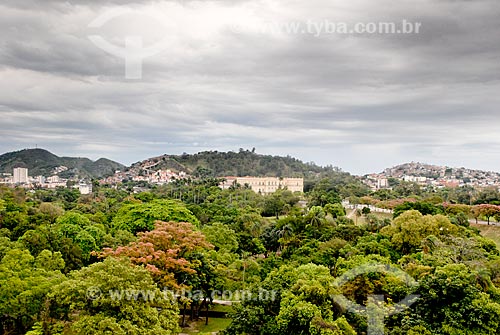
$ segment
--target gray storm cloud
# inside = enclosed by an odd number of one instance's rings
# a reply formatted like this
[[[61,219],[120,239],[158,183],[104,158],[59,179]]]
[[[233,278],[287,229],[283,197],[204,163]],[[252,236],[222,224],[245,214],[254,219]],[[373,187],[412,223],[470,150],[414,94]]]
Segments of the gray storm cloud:
[[[129,163],[154,155],[205,150],[233,150],[256,147],[258,152],[288,155],[322,164],[334,164],[354,173],[376,172],[390,165],[412,160],[497,170],[500,141],[496,128],[500,123],[500,81],[500,4],[497,0],[459,1],[343,1],[337,0],[289,1],[281,0],[243,1],[43,1],[6,1],[0,3],[0,152],[38,145],[59,154],[109,158]],[[399,22],[403,20],[422,23],[420,34],[391,34],[289,33],[282,31],[285,24],[315,22]],[[125,36],[139,35],[147,46],[161,38],[167,42],[165,50],[143,60],[141,80],[126,80],[124,60],[97,48],[88,37],[97,34],[119,47],[124,47]],[[104,13],[124,6],[133,10],[132,14],[112,20],[98,29],[88,24]],[[281,27],[281,31],[267,31],[271,28]],[[151,19],[153,13],[160,19]]]

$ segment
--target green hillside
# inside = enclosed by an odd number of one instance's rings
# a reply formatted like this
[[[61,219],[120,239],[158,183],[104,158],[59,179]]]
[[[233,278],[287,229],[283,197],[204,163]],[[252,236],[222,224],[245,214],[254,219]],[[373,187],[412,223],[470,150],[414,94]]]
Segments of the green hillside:
[[[289,177],[303,177],[305,180],[305,189],[308,190],[318,181],[322,179],[327,178],[332,185],[356,185],[360,188],[365,187],[355,177],[344,171],[336,167],[330,166],[323,167],[312,163],[305,163],[298,159],[288,156],[277,156],[257,154],[253,150],[251,151],[242,149],[238,152],[229,152],[209,151],[201,152],[194,154],[172,155],[164,155],[133,164],[130,169],[138,169],[147,166],[149,170],[170,169],[177,171],[183,171],[196,177],[252,176]]]
[[[0,156],[0,173],[12,173],[13,168],[18,167],[24,167],[29,169],[29,175],[34,176],[39,175],[48,176],[52,175],[55,168],[61,166],[67,166],[68,170],[58,174],[63,177],[72,177],[74,176],[99,178],[108,175],[113,174],[115,170],[125,168],[122,164],[106,159],[102,158],[94,162],[87,158],[63,157],[59,157],[44,149],[25,149],[20,151],[6,153]]]
[[[230,152],[208,151],[201,152],[194,154],[172,155],[166,155],[149,159],[145,161],[133,164],[132,168],[149,163],[154,165],[153,169],[168,168],[186,172],[195,176],[208,176],[212,177],[233,176],[259,176],[282,177],[315,177],[322,174],[337,173],[348,174],[343,172],[339,169],[331,166],[323,167],[310,163],[305,163],[295,158],[288,156],[284,157],[258,154],[252,151],[244,150],[237,152]]]

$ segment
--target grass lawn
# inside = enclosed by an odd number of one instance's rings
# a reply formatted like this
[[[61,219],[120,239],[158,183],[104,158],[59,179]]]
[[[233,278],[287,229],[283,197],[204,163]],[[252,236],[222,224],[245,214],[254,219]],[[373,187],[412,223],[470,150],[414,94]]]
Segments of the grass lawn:
[[[209,318],[209,324],[205,325],[205,318],[196,322],[191,323],[189,327],[182,330],[182,333],[189,334],[211,333],[218,332],[227,328],[231,324],[231,319],[227,318]]]
[[[476,228],[480,230],[482,236],[490,239],[494,241],[500,249],[500,226],[493,226],[481,225],[471,224],[471,226]]]
[[[233,310],[232,306],[229,306],[216,304],[211,306],[210,311],[224,312],[227,313],[233,312]]]

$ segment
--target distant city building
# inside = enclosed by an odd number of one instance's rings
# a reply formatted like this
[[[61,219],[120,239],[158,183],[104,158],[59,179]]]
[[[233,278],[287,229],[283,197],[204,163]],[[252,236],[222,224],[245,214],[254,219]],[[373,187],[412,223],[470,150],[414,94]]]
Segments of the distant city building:
[[[469,186],[477,188],[492,187],[500,187],[500,173],[496,172],[468,169],[463,167],[457,168],[433,165],[422,163],[411,162],[399,165],[391,168],[385,169],[383,173],[379,174],[372,174],[363,176],[361,180],[375,192],[381,185],[377,183],[377,178],[393,178],[397,180],[416,183],[423,187],[447,188],[451,188]]]
[[[409,176],[407,175],[403,177],[403,180],[407,182],[424,183],[428,180],[427,179],[426,177],[416,176]]]
[[[59,183],[61,182],[61,178],[59,176],[55,175],[52,176],[47,178],[46,179],[47,183]]]
[[[68,170],[68,167],[64,166],[59,166],[55,168],[52,173],[54,175],[56,175],[60,173]]]
[[[60,178],[58,175],[53,175],[53,176],[46,178],[44,184],[42,184],[42,187],[50,189],[55,189],[59,187],[67,187],[67,179]]]
[[[185,179],[189,176],[185,172],[181,171],[177,172],[169,169],[163,170],[165,169],[153,170],[152,168],[159,164],[147,161],[138,166],[134,166],[124,171],[116,170],[114,175],[100,180],[100,184],[110,184],[115,185],[124,181],[129,180],[140,182],[145,182],[160,185],[166,184],[178,180]]]
[[[289,178],[267,177],[235,177],[227,176],[229,177],[224,177],[225,181],[219,186],[223,189],[227,189],[236,183],[243,186],[248,185],[254,192],[262,194],[269,194],[273,193],[279,189],[287,189],[292,192],[303,192],[304,184],[303,178]]]
[[[377,181],[377,189],[384,189],[389,188],[389,183],[387,178],[378,178]]]
[[[33,181],[31,182],[39,185],[43,185],[45,182],[46,178],[44,176],[40,175],[40,176],[33,177],[31,181]]]
[[[4,174],[0,174],[0,184],[11,184],[13,183],[13,179],[12,174],[8,173],[2,173]]]
[[[26,168],[14,168],[13,171],[13,183],[16,184],[24,184],[28,182],[28,169]]]
[[[376,191],[382,189],[390,189],[389,184],[388,177],[387,179],[384,175],[376,174],[372,174],[370,175],[366,175],[363,180],[364,183],[372,189],[372,191]]]
[[[80,182],[78,186],[79,192],[83,195],[87,195],[92,193],[92,184],[88,184],[84,182]]]

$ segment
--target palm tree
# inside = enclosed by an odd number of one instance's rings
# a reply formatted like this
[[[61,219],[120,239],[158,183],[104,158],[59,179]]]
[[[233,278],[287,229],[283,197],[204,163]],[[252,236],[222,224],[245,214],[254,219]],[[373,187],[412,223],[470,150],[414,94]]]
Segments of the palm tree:
[[[290,224],[286,224],[288,225],[285,225],[280,229],[276,231],[276,233],[279,238],[279,240],[281,240],[280,244],[279,251],[281,251],[281,245],[287,245],[287,243],[291,237],[292,237],[294,232],[293,228]]]
[[[321,227],[323,223],[324,217],[325,219],[325,213],[322,207],[318,206],[313,206],[310,210],[307,216],[308,222],[309,222],[308,226],[312,227],[314,230],[314,235],[316,235],[316,233]]]
[[[290,224],[286,224],[288,225],[285,225],[280,229],[277,231],[278,236],[281,238],[286,239],[292,236],[293,234],[293,228]]]

